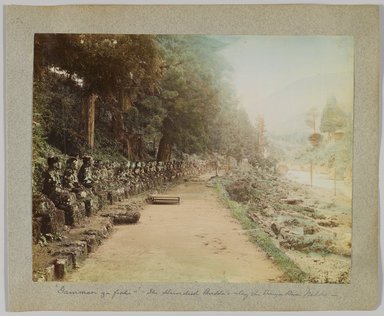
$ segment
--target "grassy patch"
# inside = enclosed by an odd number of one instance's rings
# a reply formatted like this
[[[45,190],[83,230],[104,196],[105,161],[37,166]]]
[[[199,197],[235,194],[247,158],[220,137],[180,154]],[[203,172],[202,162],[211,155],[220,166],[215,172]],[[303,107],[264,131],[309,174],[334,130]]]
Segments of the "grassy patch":
[[[285,253],[275,246],[270,237],[253,221],[248,217],[246,207],[230,199],[224,187],[220,181],[216,181],[216,188],[219,192],[220,198],[224,204],[228,207],[233,217],[239,221],[243,229],[248,230],[249,239],[260,246],[268,255],[274,258],[274,260],[284,272],[285,276],[289,282],[306,282],[308,278],[307,274],[302,271]]]

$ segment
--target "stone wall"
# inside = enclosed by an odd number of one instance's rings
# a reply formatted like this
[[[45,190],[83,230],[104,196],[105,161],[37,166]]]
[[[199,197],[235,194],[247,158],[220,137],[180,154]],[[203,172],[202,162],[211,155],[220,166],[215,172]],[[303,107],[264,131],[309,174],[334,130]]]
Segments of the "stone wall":
[[[62,168],[63,157],[48,157],[48,168],[43,176],[44,180],[42,192],[33,192],[33,240],[36,244],[40,237],[47,234],[59,234],[66,226],[74,227],[82,223],[85,218],[94,215],[108,204],[112,204],[123,199],[128,199],[134,195],[147,191],[162,188],[169,183],[178,179],[196,175],[205,171],[210,166],[205,161],[197,160],[187,160],[164,162],[131,162],[121,163],[106,161],[93,161],[92,157],[86,156],[81,158],[71,157],[64,162],[66,167]]]

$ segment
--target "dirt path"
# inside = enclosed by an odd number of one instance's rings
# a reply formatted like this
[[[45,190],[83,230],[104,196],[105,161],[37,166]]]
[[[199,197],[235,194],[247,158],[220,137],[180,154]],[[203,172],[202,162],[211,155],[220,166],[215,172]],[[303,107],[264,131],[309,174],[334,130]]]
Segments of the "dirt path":
[[[129,281],[160,282],[267,282],[278,281],[282,274],[278,267],[266,257],[265,253],[254,244],[250,242],[237,221],[232,218],[228,210],[219,202],[217,192],[213,189],[207,187],[204,180],[208,180],[209,174],[197,180],[179,184],[167,193],[181,195],[181,205],[148,205],[142,212],[141,218],[138,224],[126,226],[116,226],[113,234],[95,253],[91,254],[81,267],[70,275],[69,281],[125,282]]]

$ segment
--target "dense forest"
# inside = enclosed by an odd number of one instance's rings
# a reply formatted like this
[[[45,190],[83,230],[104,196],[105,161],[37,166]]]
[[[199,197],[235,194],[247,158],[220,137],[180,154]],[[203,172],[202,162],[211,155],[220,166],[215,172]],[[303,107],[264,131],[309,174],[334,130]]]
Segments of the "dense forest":
[[[77,34],[36,34],[34,50],[33,142],[33,169],[40,172],[44,169],[46,157],[53,154],[61,154],[72,156],[92,155],[95,159],[106,159],[118,161],[166,161],[183,158],[187,155],[200,155],[207,157],[214,155],[231,156],[239,161],[245,157],[251,161],[257,158],[259,139],[256,129],[249,121],[246,113],[238,104],[231,82],[231,69],[219,53],[228,43],[212,36],[130,35]]]

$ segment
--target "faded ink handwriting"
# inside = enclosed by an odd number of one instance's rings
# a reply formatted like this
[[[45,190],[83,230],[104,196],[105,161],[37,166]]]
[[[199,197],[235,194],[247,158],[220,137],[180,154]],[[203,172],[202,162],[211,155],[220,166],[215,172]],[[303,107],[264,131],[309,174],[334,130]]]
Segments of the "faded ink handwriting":
[[[313,290],[308,288],[300,291],[296,290],[291,290],[281,291],[269,289],[260,290],[252,289],[244,289],[233,291],[226,289],[213,289],[208,287],[204,289],[199,289],[187,288],[181,289],[168,287],[164,288],[155,287],[157,288],[123,288],[100,290],[89,289],[85,288],[79,289],[72,289],[63,285],[56,285],[56,293],[60,295],[73,296],[94,297],[98,297],[101,299],[109,299],[111,300],[124,298],[128,298],[133,295],[139,295],[150,298],[154,296],[173,297],[237,297],[243,301],[260,297],[270,297],[271,299],[275,299],[284,297],[301,298],[314,298],[337,297],[337,294],[331,293],[324,290]]]

